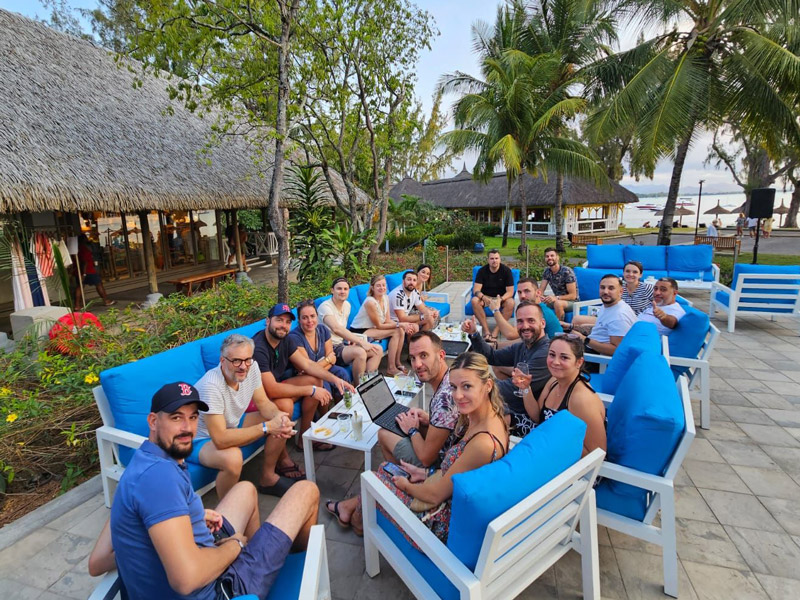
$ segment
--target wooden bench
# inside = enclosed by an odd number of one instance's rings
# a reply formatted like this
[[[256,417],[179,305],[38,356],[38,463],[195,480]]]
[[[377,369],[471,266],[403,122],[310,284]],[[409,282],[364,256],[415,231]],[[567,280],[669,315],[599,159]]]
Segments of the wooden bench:
[[[595,235],[577,234],[573,234],[571,240],[571,247],[586,246],[591,244],[596,245],[601,245],[604,239],[599,236]]]
[[[168,281],[176,285],[176,291],[180,292],[182,288],[186,287],[186,295],[191,297],[193,290],[193,285],[197,284],[196,290],[205,289],[209,287],[214,288],[218,279],[229,277],[236,273],[236,268],[231,267],[209,272],[190,275],[177,279]]]
[[[714,237],[702,236],[694,236],[694,245],[712,245],[716,251],[730,251],[738,254],[741,244],[741,239],[737,236]]]

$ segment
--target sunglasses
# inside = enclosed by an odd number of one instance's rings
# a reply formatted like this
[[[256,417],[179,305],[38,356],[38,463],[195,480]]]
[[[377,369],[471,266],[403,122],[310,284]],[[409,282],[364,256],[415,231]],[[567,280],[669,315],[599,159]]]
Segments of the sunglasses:
[[[562,338],[572,340],[581,340],[582,336],[576,333],[570,332],[565,332],[559,333],[554,334],[553,338]]]

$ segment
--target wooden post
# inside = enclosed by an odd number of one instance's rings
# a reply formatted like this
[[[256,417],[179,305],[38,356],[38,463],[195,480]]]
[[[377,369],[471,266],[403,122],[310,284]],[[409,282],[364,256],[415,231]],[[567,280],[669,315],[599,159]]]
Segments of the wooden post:
[[[239,272],[245,272],[244,263],[241,245],[241,240],[239,231],[238,216],[238,211],[234,209],[231,212],[232,216],[231,220],[234,234],[236,257]]]
[[[145,268],[147,273],[150,293],[154,294],[158,294],[158,284],[151,237],[148,216],[148,211],[139,211],[138,214],[143,242]]]
[[[198,265],[198,256],[199,252],[198,241],[195,229],[194,222],[193,210],[189,209],[190,238],[192,242],[193,248],[193,261],[194,265]]]
[[[163,211],[158,211],[161,246],[163,270],[169,270],[171,263],[169,240],[165,217]]]
[[[223,241],[224,232],[222,228],[221,217],[221,212],[219,209],[215,209],[215,218],[216,234],[218,250],[218,256],[221,263],[224,259],[224,250],[223,243],[228,244],[224,239]]]
[[[124,212],[120,212],[124,242],[125,246],[126,262],[128,269],[129,278],[133,278],[134,276],[132,261],[130,254],[129,236],[127,228],[126,215]]]

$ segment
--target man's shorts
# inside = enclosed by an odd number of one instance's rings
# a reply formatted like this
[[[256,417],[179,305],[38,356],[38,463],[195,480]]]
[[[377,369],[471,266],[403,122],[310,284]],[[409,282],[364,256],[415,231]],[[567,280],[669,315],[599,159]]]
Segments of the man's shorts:
[[[346,367],[347,365],[343,358],[343,352],[345,348],[345,344],[340,344],[333,347],[333,351],[336,357],[335,365],[342,367]]]
[[[560,302],[563,302],[565,306],[564,307],[564,311],[567,312],[572,312],[575,301],[573,300],[563,300]]]
[[[251,594],[265,598],[283,566],[291,548],[292,541],[285,532],[268,522],[264,522],[234,561],[217,580],[218,600]],[[231,524],[224,518],[223,523],[223,531],[229,537],[235,532]]]
[[[185,459],[196,464],[201,464],[199,458],[199,454],[202,448],[207,442],[211,441],[210,437],[205,438],[195,438],[193,441],[192,453]]]
[[[401,460],[419,467],[424,467],[423,463],[419,460],[414,451],[411,439],[407,437],[402,437],[397,443],[392,453],[395,458],[398,462]]]
[[[100,285],[102,282],[100,275],[95,273],[90,274],[86,274],[84,277],[83,284],[86,285]]]

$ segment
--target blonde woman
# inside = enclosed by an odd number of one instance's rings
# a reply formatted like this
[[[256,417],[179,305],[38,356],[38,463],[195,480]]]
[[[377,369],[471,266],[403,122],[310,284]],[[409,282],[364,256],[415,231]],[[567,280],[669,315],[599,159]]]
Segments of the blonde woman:
[[[503,417],[504,413],[503,403],[485,357],[476,353],[468,352],[458,356],[451,367],[449,376],[454,400],[461,415],[455,430],[460,439],[446,453],[439,469],[431,473],[426,469],[401,461],[400,465],[411,477],[391,476],[383,469],[384,463],[378,468],[377,475],[387,487],[393,491],[440,540],[446,542],[448,537],[454,474],[470,471],[495,461],[506,454],[509,440],[508,429]],[[363,527],[360,496],[337,502],[327,501],[325,507],[344,526],[351,526],[357,535],[363,535]]]
[[[413,324],[393,321],[391,317],[386,281],[384,275],[376,275],[371,278],[367,297],[351,323],[350,330],[358,334],[366,335],[369,341],[389,338],[388,353],[387,358],[388,362],[386,374],[390,376],[406,371],[401,361],[401,356],[405,335],[414,333]]]

